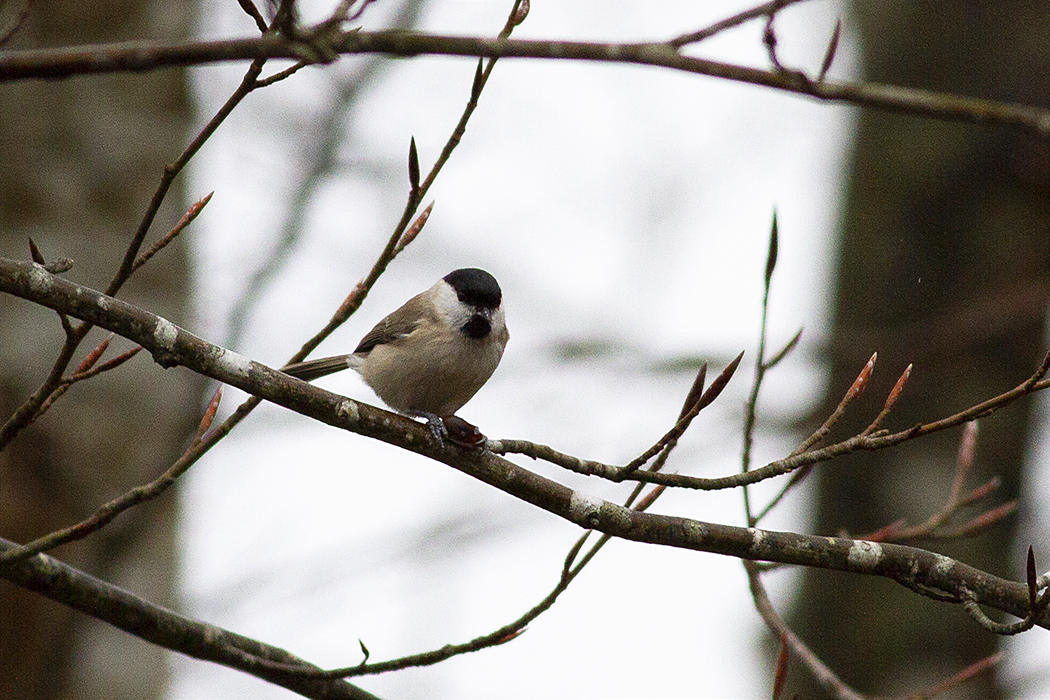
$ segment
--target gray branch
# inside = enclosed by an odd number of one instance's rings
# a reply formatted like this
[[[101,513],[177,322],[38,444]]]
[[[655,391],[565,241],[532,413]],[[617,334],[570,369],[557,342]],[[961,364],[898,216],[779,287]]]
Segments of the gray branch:
[[[932,599],[960,604],[965,599],[1024,619],[1030,609],[1027,585],[1007,581],[943,555],[908,546],[738,527],[636,511],[572,489],[527,470],[488,451],[441,445],[423,424],[312,386],[206,341],[160,317],[102,293],[59,278],[37,264],[0,258],[0,291],[98,325],[144,346],[163,367],[181,366],[330,425],[380,440],[429,457],[580,526],[623,539],[731,556],[742,559],[773,562],[886,577]],[[104,605],[92,602],[107,585],[79,575],[47,558],[36,557],[0,568],[0,575],[19,585],[36,590],[148,640],[199,657],[216,629],[190,621],[173,636],[163,637],[165,620],[183,619],[122,592]],[[247,639],[247,655],[274,650]],[[1044,609],[1036,624],[1050,630],[1050,615]],[[220,660],[228,665],[245,661]]]
[[[93,577],[46,555],[40,554],[25,560],[0,565],[0,576],[10,582],[112,625],[146,641],[193,657],[247,672],[310,698],[326,700],[379,700],[375,696],[344,681],[313,679],[270,671],[259,663],[260,659],[317,668],[286,651],[211,625],[192,620],[141,599],[129,592]],[[0,553],[16,548],[16,544],[0,537]]]

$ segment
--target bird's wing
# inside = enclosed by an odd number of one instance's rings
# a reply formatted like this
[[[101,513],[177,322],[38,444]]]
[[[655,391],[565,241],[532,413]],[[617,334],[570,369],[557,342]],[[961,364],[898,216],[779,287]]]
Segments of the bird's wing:
[[[412,298],[396,311],[390,314],[377,323],[375,327],[362,338],[354,353],[358,355],[366,355],[377,346],[391,343],[410,334],[419,327],[427,313],[426,304],[421,293]]]

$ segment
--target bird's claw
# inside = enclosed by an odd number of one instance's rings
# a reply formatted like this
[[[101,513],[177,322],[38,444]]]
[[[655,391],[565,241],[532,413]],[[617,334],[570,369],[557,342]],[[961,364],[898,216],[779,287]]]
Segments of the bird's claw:
[[[426,414],[424,417],[426,418],[430,431],[435,438],[443,447],[446,446],[449,435],[448,431],[442,418],[435,414]]]

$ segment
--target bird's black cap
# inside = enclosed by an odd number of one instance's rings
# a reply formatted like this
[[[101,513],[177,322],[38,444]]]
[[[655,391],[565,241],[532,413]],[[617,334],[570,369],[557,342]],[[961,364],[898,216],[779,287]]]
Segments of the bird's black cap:
[[[464,268],[455,270],[443,278],[456,292],[459,299],[463,303],[478,307],[495,309],[500,306],[502,296],[501,289],[495,278],[486,271],[475,268]]]

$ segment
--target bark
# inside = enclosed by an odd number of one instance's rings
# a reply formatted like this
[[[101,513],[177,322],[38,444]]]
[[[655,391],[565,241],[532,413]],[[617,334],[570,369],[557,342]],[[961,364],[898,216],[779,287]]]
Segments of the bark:
[[[143,74],[93,76],[60,81],[5,84],[0,92],[0,248],[6,256],[28,259],[30,236],[49,260],[71,257],[76,263],[69,276],[103,288],[117,268],[166,164],[181,152],[191,116],[183,70],[167,70]],[[118,371],[74,387],[49,412],[0,453],[0,532],[22,542],[79,520],[129,487],[153,478],[178,454],[191,430],[199,383],[184,375],[166,374],[137,357]],[[0,585],[0,696],[16,698],[160,698],[164,692],[167,653],[3,581]],[[63,559],[163,605],[175,605],[175,500],[170,497],[128,514],[97,535],[55,553]],[[4,49],[33,48],[144,38],[185,38],[190,32],[189,5],[130,0],[86,3],[64,0],[33,4],[26,24]],[[45,379],[63,338],[56,314],[7,296],[0,298],[0,405],[4,420]],[[185,318],[190,286],[187,249],[175,244],[138,273],[122,295],[174,318]],[[177,186],[158,219],[152,241],[174,222],[185,206]],[[73,366],[106,335],[97,329],[89,335]],[[0,4],[0,26],[6,26],[21,3]],[[117,338],[107,358],[130,348]]]
[[[1046,351],[1044,321],[1049,289],[1047,274],[1050,249],[1050,151],[1044,141],[1000,129],[963,126],[867,111],[861,117],[842,222],[831,357],[832,377],[828,406],[833,407],[873,350],[880,352],[875,380],[838,431],[858,430],[878,411],[878,407],[908,362],[916,367],[887,427],[894,429],[949,414],[1015,383],[1033,371]],[[865,79],[1045,106],[1050,92],[1048,2],[936,2],[856,2],[850,24],[861,30]],[[791,620],[805,641],[849,683],[861,691],[887,695],[909,692],[944,678],[995,651],[999,641],[962,614],[945,614],[943,607],[881,582],[807,571]],[[915,524],[935,512],[949,492],[959,431],[895,450],[855,456],[832,469],[817,470],[815,529],[820,533],[866,533],[902,517]],[[981,421],[976,465],[970,488],[996,474],[1004,480],[1000,500],[1018,497],[1029,429],[1031,400]],[[1014,542],[1017,520],[1012,518],[976,539],[949,544],[919,543],[1015,581],[1023,577],[1026,542]],[[1003,698],[994,674],[982,674],[945,698]],[[794,689],[805,699],[825,696],[808,680]]]

